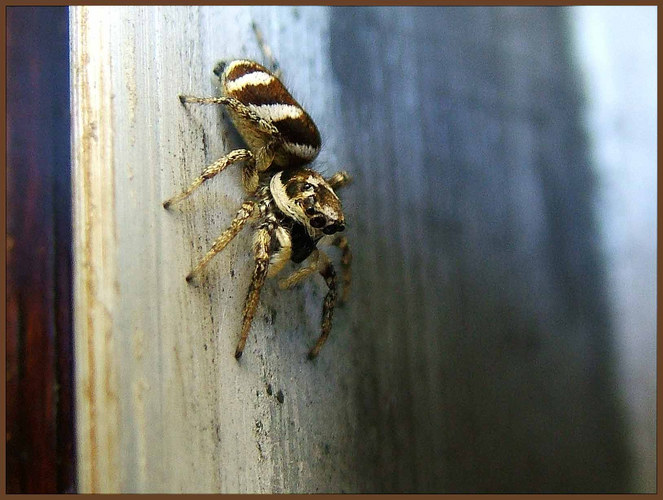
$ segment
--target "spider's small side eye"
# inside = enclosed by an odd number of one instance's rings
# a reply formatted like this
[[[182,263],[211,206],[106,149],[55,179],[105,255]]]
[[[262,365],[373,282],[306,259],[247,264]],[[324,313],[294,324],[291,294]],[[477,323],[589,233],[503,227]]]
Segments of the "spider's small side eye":
[[[311,190],[315,187],[312,184],[308,183],[304,183],[302,187],[302,190],[305,191]]]
[[[309,215],[313,215],[315,212],[314,208],[315,204],[315,197],[313,196],[309,196],[303,201],[302,205],[305,209],[305,212]]]

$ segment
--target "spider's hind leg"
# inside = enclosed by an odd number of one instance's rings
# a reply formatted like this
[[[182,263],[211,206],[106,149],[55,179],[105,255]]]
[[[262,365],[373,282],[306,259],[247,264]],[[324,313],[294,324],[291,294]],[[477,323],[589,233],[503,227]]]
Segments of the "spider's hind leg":
[[[271,48],[265,41],[262,32],[255,22],[251,22],[251,26],[254,32],[255,36],[268,68],[277,78],[281,79],[281,71],[280,66],[278,62],[274,57]]]
[[[247,192],[252,194],[258,188],[259,174],[269,168],[274,158],[274,142],[278,142],[280,133],[276,126],[234,97],[225,96],[217,97],[199,97],[187,95],[179,95],[182,104],[223,104],[230,113],[232,121],[238,126],[237,119],[252,123],[251,127],[268,137],[273,138],[264,147],[252,152],[245,149],[240,149],[233,151],[207,168],[200,177],[195,180],[185,192],[164,202],[165,208],[185,198],[205,180],[214,176],[232,163],[242,160],[247,160],[242,171],[243,183]],[[234,159],[230,159],[227,164],[223,164],[224,160],[239,152],[244,156]]]

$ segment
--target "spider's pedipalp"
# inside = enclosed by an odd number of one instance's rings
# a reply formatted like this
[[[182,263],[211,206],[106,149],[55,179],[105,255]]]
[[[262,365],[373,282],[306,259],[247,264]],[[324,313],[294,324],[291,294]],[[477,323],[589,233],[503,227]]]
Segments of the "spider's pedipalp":
[[[335,190],[345,186],[350,183],[352,179],[347,172],[343,170],[344,171],[339,171],[334,174],[330,177],[326,179],[327,183],[329,184],[331,188]]]

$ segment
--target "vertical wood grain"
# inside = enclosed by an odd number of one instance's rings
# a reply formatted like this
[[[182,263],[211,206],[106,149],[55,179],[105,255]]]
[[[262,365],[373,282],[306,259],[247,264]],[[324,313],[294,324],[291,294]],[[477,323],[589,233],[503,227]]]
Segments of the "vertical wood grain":
[[[115,328],[115,313],[118,302],[116,256],[117,250],[114,147],[110,84],[109,49],[106,39],[109,27],[95,21],[86,9],[71,9],[72,71],[72,145],[74,200],[75,311],[77,388],[78,468],[80,492],[118,492],[117,480],[120,464],[118,453],[120,436],[118,378],[123,353],[116,351],[118,338]]]

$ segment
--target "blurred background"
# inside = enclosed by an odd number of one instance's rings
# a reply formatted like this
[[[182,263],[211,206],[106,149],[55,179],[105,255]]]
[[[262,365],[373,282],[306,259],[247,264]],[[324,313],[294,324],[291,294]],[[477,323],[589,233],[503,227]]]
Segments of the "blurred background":
[[[366,445],[367,461],[380,463],[384,491],[524,492],[655,491],[656,258],[657,10],[653,7],[479,8],[332,9],[331,17],[331,55],[340,85],[344,129],[354,138],[348,154],[358,183],[348,196],[356,206],[356,239],[375,242],[370,252],[356,256],[357,294],[373,323],[364,348],[377,367],[372,384],[361,397],[366,409],[365,427],[376,426],[376,446]]]
[[[353,301],[337,317],[339,340],[330,339],[328,355],[342,346],[342,362],[317,366],[345,420],[333,423],[333,437],[311,461],[307,446],[318,446],[313,423],[294,434],[270,437],[268,459],[285,466],[299,452],[311,477],[266,478],[274,491],[330,491],[375,492],[655,492],[656,460],[657,7],[357,8],[221,7],[177,12],[204,21],[211,11],[224,18],[259,19],[279,55],[280,32],[297,41],[306,20],[330,61],[310,60],[308,68],[331,67],[332,79],[324,84],[328,117],[313,108],[327,140],[321,159],[339,162],[353,174],[355,184],[342,193],[354,255]],[[76,491],[72,346],[68,11],[64,8],[8,8],[7,13],[8,212],[7,217],[7,483],[9,492]],[[177,31],[178,22],[162,23],[163,9],[119,13],[128,25]],[[269,409],[274,432],[289,426],[279,412]],[[309,403],[291,410],[303,421],[316,414]],[[222,470],[229,457],[210,455],[210,469]],[[295,377],[289,378],[289,403],[300,388]],[[253,460],[251,451],[239,450],[233,461]],[[268,369],[278,375],[283,358]]]
[[[585,99],[585,123],[589,134],[592,165],[596,169],[599,180],[595,210],[598,214],[600,235],[606,266],[609,300],[618,355],[619,389],[626,406],[630,423],[630,441],[634,454],[633,486],[639,491],[656,491],[656,338],[657,190],[657,84],[657,7],[621,7],[601,8],[579,7],[572,10],[573,41],[581,72]]]

